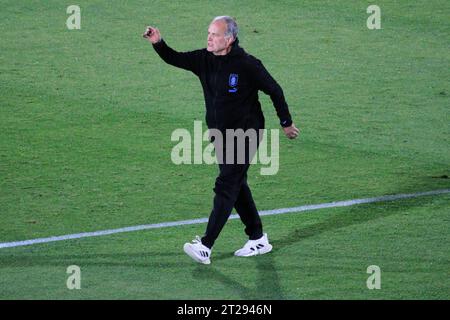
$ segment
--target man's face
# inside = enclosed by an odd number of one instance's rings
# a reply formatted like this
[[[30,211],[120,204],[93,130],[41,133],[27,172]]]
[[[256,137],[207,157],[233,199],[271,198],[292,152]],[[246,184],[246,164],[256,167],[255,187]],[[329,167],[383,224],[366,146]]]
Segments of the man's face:
[[[226,23],[220,20],[211,23],[208,29],[207,47],[207,51],[211,52],[216,55],[224,55],[228,53],[230,49],[231,44],[233,41],[233,37],[225,37],[225,33],[227,29]]]

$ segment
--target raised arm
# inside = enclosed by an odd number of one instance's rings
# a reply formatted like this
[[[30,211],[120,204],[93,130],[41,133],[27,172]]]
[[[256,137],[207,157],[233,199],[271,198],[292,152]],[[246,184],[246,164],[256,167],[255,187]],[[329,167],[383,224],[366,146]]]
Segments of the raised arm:
[[[147,27],[147,28],[143,36],[151,43],[152,43],[153,47],[160,57],[167,63],[176,67],[191,71],[197,75],[199,74],[199,70],[200,56],[201,50],[192,51],[186,52],[178,52],[169,47],[162,38],[159,29],[154,27]]]

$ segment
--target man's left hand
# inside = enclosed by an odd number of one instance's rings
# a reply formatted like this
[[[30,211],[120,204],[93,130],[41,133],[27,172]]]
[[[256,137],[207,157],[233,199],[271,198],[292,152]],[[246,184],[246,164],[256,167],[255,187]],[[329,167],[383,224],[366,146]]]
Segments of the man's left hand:
[[[286,136],[290,139],[296,139],[299,134],[299,130],[292,122],[292,125],[288,127],[283,127],[283,130]]]

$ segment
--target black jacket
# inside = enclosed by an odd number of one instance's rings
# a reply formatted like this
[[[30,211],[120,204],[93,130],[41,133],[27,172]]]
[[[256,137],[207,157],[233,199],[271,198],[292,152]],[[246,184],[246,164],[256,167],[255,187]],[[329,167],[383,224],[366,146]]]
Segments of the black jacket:
[[[220,130],[241,128],[245,130],[250,128],[257,129],[264,129],[264,118],[258,98],[258,89],[270,96],[275,107],[282,126],[286,127],[292,124],[290,113],[281,88],[264,67],[260,60],[246,53],[238,44],[237,38],[227,56],[217,56],[205,49],[186,52],[177,52],[168,46],[163,40],[153,45],[154,49],[165,62],[174,66],[191,71],[198,76],[203,87],[206,109],[206,120],[208,128],[215,128]]]

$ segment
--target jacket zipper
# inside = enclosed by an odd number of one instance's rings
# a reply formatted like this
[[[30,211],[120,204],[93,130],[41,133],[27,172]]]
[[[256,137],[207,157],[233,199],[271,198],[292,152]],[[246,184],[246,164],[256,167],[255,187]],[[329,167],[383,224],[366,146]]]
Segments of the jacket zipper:
[[[222,61],[219,60],[217,72],[216,72],[214,81],[215,93],[214,100],[213,98],[214,115],[216,127],[218,127],[217,115],[216,102],[216,101],[218,94],[217,82],[218,74],[221,68]]]

